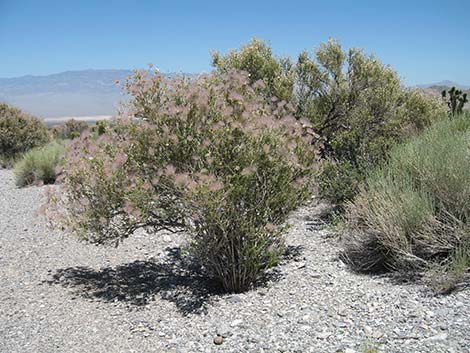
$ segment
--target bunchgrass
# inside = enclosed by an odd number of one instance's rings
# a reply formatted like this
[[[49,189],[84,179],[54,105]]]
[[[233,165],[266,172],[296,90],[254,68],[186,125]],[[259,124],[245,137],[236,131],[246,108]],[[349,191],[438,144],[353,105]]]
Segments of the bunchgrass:
[[[55,182],[57,168],[60,164],[66,148],[63,144],[53,141],[45,146],[34,149],[24,154],[23,158],[16,163],[14,167],[14,170],[17,186],[22,187],[30,185],[34,185],[51,184]]]
[[[456,278],[451,282],[458,283],[457,277],[461,278],[470,267],[468,246],[470,214],[470,114],[467,113],[452,119],[438,122],[423,133],[404,144],[396,147],[392,150],[390,160],[370,175],[357,198],[348,205],[347,216],[348,227],[344,237],[345,254],[355,268],[362,271],[404,270],[428,268],[438,263],[446,263],[445,272]]]

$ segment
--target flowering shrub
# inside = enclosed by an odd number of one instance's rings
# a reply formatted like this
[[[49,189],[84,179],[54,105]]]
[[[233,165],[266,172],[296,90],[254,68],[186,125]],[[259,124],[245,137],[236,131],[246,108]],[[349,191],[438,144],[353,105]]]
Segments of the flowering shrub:
[[[245,290],[268,268],[276,262],[283,250],[282,234],[286,228],[284,223],[288,214],[307,198],[310,178],[314,170],[315,155],[312,151],[312,133],[293,117],[286,102],[274,100],[268,103],[260,92],[266,88],[262,80],[251,84],[246,74],[233,71],[221,75],[213,74],[190,81],[180,78],[168,81],[157,73],[139,71],[125,84],[126,90],[133,98],[127,117],[121,118],[112,129],[95,139],[87,132],[73,142],[64,171],[63,191],[49,197],[57,207],[47,210],[50,215],[55,216],[86,240],[97,243],[118,242],[138,228],[145,228],[152,231],[163,229],[188,231],[192,236],[191,247],[192,253],[209,275],[215,277],[229,291]]]
[[[23,153],[33,148],[46,144],[50,139],[50,135],[48,131],[47,126],[38,119],[27,114],[18,109],[4,103],[0,103],[0,165],[8,166]]]

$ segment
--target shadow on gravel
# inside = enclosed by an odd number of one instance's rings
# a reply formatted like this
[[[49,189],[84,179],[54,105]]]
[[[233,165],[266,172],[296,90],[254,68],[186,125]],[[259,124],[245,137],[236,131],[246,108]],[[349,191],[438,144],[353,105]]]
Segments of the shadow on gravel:
[[[285,261],[293,261],[298,260],[301,256],[305,248],[301,245],[293,246],[295,245],[288,245],[285,250],[284,252],[283,259]]]
[[[113,268],[109,267],[96,270],[85,267],[74,267],[57,270],[49,284],[59,284],[65,287],[76,287],[76,294],[89,299],[97,299],[107,302],[124,302],[136,306],[144,306],[158,294],[162,299],[172,301],[183,314],[195,314],[204,312],[207,304],[211,301],[211,296],[223,294],[222,288],[203,276],[198,269],[183,257],[179,248],[169,248],[167,257],[164,262],[142,261],[136,261]]]
[[[182,314],[200,314],[207,311],[207,305],[214,301],[219,299],[221,295],[227,294],[217,282],[203,275],[199,267],[195,265],[187,258],[182,256],[180,248],[167,248],[167,256],[162,262],[146,261],[136,261],[115,267],[108,267],[97,270],[86,267],[74,267],[59,269],[47,283],[75,289],[76,294],[89,299],[96,299],[106,302],[123,302],[135,306],[144,306],[154,299],[154,295],[158,295],[163,299],[173,302]],[[268,286],[270,282],[279,281],[282,277],[282,271],[278,266],[269,270],[267,274],[257,282],[256,288]],[[291,261],[299,257],[302,252],[302,246],[288,246],[283,260]]]

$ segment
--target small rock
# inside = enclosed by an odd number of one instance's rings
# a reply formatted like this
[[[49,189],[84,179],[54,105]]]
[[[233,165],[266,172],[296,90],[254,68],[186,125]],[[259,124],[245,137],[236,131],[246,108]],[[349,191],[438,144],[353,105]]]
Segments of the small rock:
[[[429,341],[433,342],[438,341],[442,341],[447,340],[448,336],[446,333],[443,333],[433,336],[430,337],[426,340]]]
[[[217,326],[216,334],[217,336],[221,336],[225,338],[229,337],[233,334],[228,326],[229,325],[222,325],[218,327]]]
[[[329,332],[322,332],[318,334],[317,333],[317,337],[321,339],[326,339],[331,336],[331,333]]]
[[[213,344],[220,345],[224,342],[224,338],[221,336],[216,336],[213,341],[215,343]]]
[[[238,296],[232,296],[226,299],[228,302],[235,303],[239,303],[243,300]]]
[[[242,324],[243,322],[243,321],[239,319],[235,319],[237,320],[232,321],[230,325],[230,327],[236,327]]]

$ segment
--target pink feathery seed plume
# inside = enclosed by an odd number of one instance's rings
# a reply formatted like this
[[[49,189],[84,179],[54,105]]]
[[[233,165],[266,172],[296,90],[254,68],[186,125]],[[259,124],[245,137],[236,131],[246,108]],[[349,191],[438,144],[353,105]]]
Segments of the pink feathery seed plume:
[[[213,183],[209,186],[209,190],[212,191],[218,191],[222,189],[223,189],[224,185],[221,181]]]
[[[132,204],[127,200],[124,203],[123,209],[127,214],[131,214],[134,210],[134,208]]]
[[[307,183],[308,179],[305,177],[301,177],[297,178],[294,182],[295,184],[299,186],[303,186]]]
[[[145,182],[142,186],[142,187],[144,190],[148,190],[152,189],[152,187],[151,183],[147,182]]]
[[[186,173],[180,173],[175,175],[175,183],[178,185],[186,185],[190,178],[188,174]]]
[[[271,223],[267,223],[265,227],[265,229],[269,232],[274,232],[276,230],[276,226],[275,225]]]
[[[241,173],[241,175],[245,176],[256,172],[257,171],[257,167],[255,166],[250,166],[245,168],[244,168]]]
[[[257,89],[260,88],[260,89],[265,87],[264,81],[260,79],[258,79],[253,85],[253,87]]]
[[[169,176],[173,176],[175,174],[176,170],[176,169],[173,165],[169,164],[165,167],[164,173],[165,171],[165,175]]]

